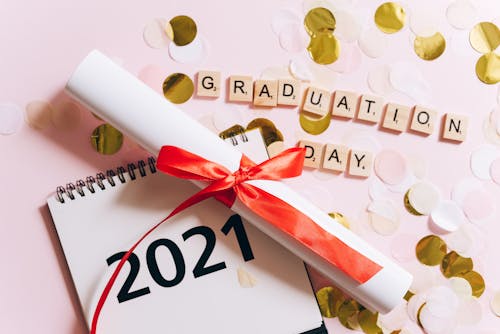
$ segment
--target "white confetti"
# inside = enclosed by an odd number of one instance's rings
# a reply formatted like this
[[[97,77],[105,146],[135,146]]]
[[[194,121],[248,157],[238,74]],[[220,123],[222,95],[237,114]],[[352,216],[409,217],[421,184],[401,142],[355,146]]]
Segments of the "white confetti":
[[[457,296],[461,299],[467,299],[472,297],[472,288],[470,284],[466,279],[459,277],[451,277],[449,280],[449,284],[451,288]]]
[[[243,288],[251,288],[257,285],[257,279],[247,271],[240,267],[237,270],[237,274],[239,285]]]
[[[401,61],[391,65],[390,70],[389,79],[391,84],[394,88],[410,97],[420,104],[427,104],[432,96],[431,89],[429,84],[415,64]]]
[[[352,42],[357,41],[361,33],[361,25],[359,21],[356,16],[352,15],[350,12],[342,10],[338,10],[333,12],[336,20],[336,27],[334,32],[335,36],[339,38],[342,42]]]
[[[478,298],[472,297],[462,302],[459,308],[457,318],[459,324],[466,326],[471,326],[476,324],[480,322],[482,318],[482,308],[480,304]]]
[[[394,91],[394,89],[390,82],[390,67],[386,65],[383,65],[372,68],[368,73],[367,80],[368,85],[373,92],[377,94],[386,96]]]
[[[290,72],[295,79],[303,81],[312,81],[313,79],[313,75],[309,67],[307,60],[303,57],[297,57],[295,58],[290,60],[289,67]]]
[[[490,302],[490,307],[493,313],[498,317],[500,317],[500,291],[496,291],[493,296]]]
[[[433,211],[432,209],[431,216],[432,222],[442,229],[448,232],[452,232],[457,230],[465,221],[465,217],[463,212],[461,208],[453,201],[449,200],[442,200]]]
[[[183,46],[178,46],[172,42],[169,45],[169,53],[172,59],[180,63],[195,63],[200,61],[206,56],[207,48],[204,39],[198,35],[197,35],[193,41],[187,45]]]
[[[423,215],[429,215],[437,206],[439,202],[441,197],[438,188],[434,185],[428,182],[420,182],[412,186],[408,194],[408,199],[412,207],[418,212]]]
[[[306,47],[308,42],[307,35],[304,28],[300,24],[296,23],[297,24],[291,24],[284,26],[281,30],[279,34],[279,42],[281,47],[286,51],[292,52],[296,52],[303,51]]]
[[[246,123],[243,120],[241,108],[236,107],[229,111],[223,108],[215,108],[212,118],[213,124],[218,131],[221,132],[235,125],[245,126]]]
[[[451,25],[457,29],[470,29],[474,24],[477,20],[477,11],[474,5],[470,1],[466,0],[456,0],[449,5],[447,9],[446,14],[448,21]]]
[[[480,190],[483,188],[482,184],[479,180],[472,178],[465,178],[456,183],[453,187],[451,193],[451,199],[459,205],[461,206],[463,203],[465,198],[469,192]]]
[[[0,135],[10,135],[16,133],[20,129],[22,122],[23,116],[21,108],[17,105],[12,103],[0,103]]]
[[[272,16],[271,23],[272,32],[273,31],[278,37],[282,31],[287,25],[294,24],[300,24],[301,20],[298,15],[294,12],[290,10],[286,9],[280,9]]]
[[[494,147],[490,145],[485,145],[472,152],[470,159],[470,167],[474,175],[480,179],[485,180],[491,180],[490,171],[490,167],[493,161],[500,156],[500,151]]]
[[[372,178],[372,180],[370,184],[368,189],[370,198],[373,200],[381,199],[386,198],[388,197],[390,193],[387,187],[380,179],[376,178]]]
[[[410,28],[415,35],[423,37],[428,37],[434,35],[439,29],[439,11],[434,10],[427,6],[420,5],[418,8],[414,8],[411,13],[410,18]]]
[[[161,49],[167,47],[171,41],[166,32],[167,25],[169,25],[168,21],[163,18],[156,18],[149,22],[145,27],[143,33],[143,38],[147,45],[155,49]]]
[[[365,55],[371,58],[378,58],[384,55],[384,54],[387,49],[388,45],[388,41],[387,37],[380,30],[373,28],[364,31],[361,35],[358,41],[358,45]]]

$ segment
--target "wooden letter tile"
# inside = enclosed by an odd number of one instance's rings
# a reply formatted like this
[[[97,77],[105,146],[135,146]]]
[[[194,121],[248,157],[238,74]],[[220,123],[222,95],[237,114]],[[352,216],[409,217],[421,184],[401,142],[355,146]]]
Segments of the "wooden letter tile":
[[[358,104],[358,97],[359,97],[356,93],[344,91],[335,91],[335,94],[332,111],[332,115],[334,116],[348,118],[353,118],[356,113],[357,108]]]
[[[437,115],[437,112],[428,108],[416,105],[414,109],[413,115],[410,127],[411,130],[428,135],[433,133]]]
[[[350,154],[348,172],[350,175],[362,177],[368,177],[371,173],[373,158],[372,152],[351,149]]]
[[[377,96],[369,95],[362,95],[357,115],[357,119],[372,123],[379,123],[382,116],[384,104],[383,98]]]
[[[328,91],[321,89],[313,87],[309,87],[307,91],[306,97],[303,106],[303,110],[312,113],[323,116],[329,112],[330,107],[331,95]]]
[[[278,84],[277,80],[256,80],[254,84],[254,97],[253,104],[257,106],[272,107],[277,106],[277,102],[278,98],[277,94],[278,92]]]
[[[444,139],[460,142],[464,141],[467,134],[468,120],[467,116],[447,113],[444,119],[444,124],[443,128],[442,137]]]
[[[299,147],[305,147],[306,149],[304,164],[305,167],[315,168],[319,168],[322,160],[323,152],[323,144],[309,141],[305,140],[301,140],[299,143]]]
[[[386,107],[386,111],[382,126],[384,128],[393,130],[397,132],[401,132],[405,131],[407,127],[411,109],[410,107],[392,103],[388,103]]]
[[[292,79],[280,79],[278,83],[278,104],[281,105],[298,106],[300,102],[301,96],[301,92],[300,81]]]
[[[331,170],[339,172],[343,172],[346,170],[348,159],[348,154],[349,150],[346,146],[340,145],[330,144],[325,145],[325,149],[322,167],[325,169]]]
[[[235,76],[229,76],[229,101],[238,102],[251,102],[253,99],[253,84],[252,77],[248,76]]]
[[[216,71],[199,71],[197,81],[197,96],[208,97],[219,97],[221,90],[221,77],[220,72]]]

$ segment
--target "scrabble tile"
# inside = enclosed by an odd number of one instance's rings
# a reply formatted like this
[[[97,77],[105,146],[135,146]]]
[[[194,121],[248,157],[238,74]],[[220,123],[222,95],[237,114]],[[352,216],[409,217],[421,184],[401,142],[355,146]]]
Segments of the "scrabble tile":
[[[363,177],[367,177],[371,174],[373,159],[373,155],[371,152],[352,149],[350,152],[349,159],[348,174],[355,176]]]
[[[402,132],[406,130],[408,123],[410,115],[411,108],[410,107],[397,104],[393,103],[387,103],[386,110],[382,126],[384,128],[393,130],[397,132]]]
[[[253,82],[251,76],[239,76],[235,75],[229,77],[229,101],[238,102],[251,102],[253,99]]]
[[[339,172],[344,172],[347,166],[349,149],[346,146],[333,144],[327,144],[325,147],[322,167],[325,169],[331,170]]]
[[[306,97],[302,109],[305,111],[316,114],[322,116],[326,115],[329,111],[330,107],[331,95],[328,91],[314,87],[309,87],[307,91]]]
[[[305,167],[315,168],[319,168],[322,160],[323,152],[323,144],[315,142],[305,140],[301,140],[299,143],[299,147],[305,147],[306,149],[304,164]]]
[[[437,115],[437,112],[431,109],[416,105],[414,109],[413,115],[410,127],[411,130],[421,133],[429,135],[433,133]]]
[[[301,96],[301,86],[300,81],[292,79],[280,79],[278,82],[278,105],[298,106],[300,102]]]
[[[370,95],[361,95],[361,99],[360,101],[357,115],[357,119],[372,123],[379,123],[383,113],[384,101],[382,97]]]
[[[219,97],[221,90],[221,76],[220,72],[216,71],[199,71],[197,79],[197,96],[208,97]]]
[[[254,83],[254,95],[253,104],[257,106],[273,107],[277,106],[278,94],[277,96],[278,90],[278,80],[256,80]]]
[[[334,100],[333,104],[332,113],[333,116],[348,118],[353,118],[355,115],[357,110],[358,102],[359,95],[353,92],[341,91],[340,90],[335,92]]]
[[[463,142],[465,139],[467,134],[468,120],[467,116],[447,113],[444,118],[444,124],[442,134],[443,139],[455,141],[459,142]]]

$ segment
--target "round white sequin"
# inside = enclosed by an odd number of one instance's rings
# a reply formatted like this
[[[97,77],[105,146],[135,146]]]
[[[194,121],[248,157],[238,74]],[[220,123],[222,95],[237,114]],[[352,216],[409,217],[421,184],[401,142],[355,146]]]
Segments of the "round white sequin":
[[[499,185],[500,185],[500,158],[496,158],[492,163],[490,167],[490,175],[492,180]]]
[[[479,178],[483,180],[491,180],[490,171],[490,167],[493,161],[500,157],[500,150],[492,146],[488,145],[485,145],[472,152],[470,159],[470,167],[474,175]]]
[[[240,125],[244,126],[245,123],[240,108],[236,107],[229,111],[223,108],[216,108],[212,116],[212,120],[215,127],[219,132],[226,130],[235,125]]]
[[[407,166],[406,161],[403,156],[396,151],[392,150],[383,150],[377,154],[374,164],[374,168],[375,172],[380,179],[385,183],[391,185],[395,185],[401,183],[405,178],[407,174]]]
[[[394,91],[394,89],[390,82],[389,75],[390,77],[390,67],[386,65],[383,65],[372,68],[368,73],[367,80],[368,85],[373,92],[380,95],[387,95]]]
[[[456,0],[449,5],[446,12],[446,16],[450,25],[458,29],[470,29],[474,24],[477,20],[477,11],[474,5],[468,0]]]
[[[162,18],[156,18],[149,22],[145,27],[143,33],[143,38],[147,45],[153,48],[157,49],[166,48],[171,41],[166,32],[167,25],[169,25],[169,23],[166,19]]]
[[[410,28],[415,35],[423,37],[429,37],[435,34],[439,30],[439,26],[440,12],[429,7],[420,5],[418,8],[414,8],[411,13],[410,20]]]
[[[472,297],[472,288],[469,282],[463,278],[459,277],[451,277],[448,281],[451,289],[452,289],[457,296],[461,299],[467,299]]]
[[[461,206],[465,198],[468,193],[475,190],[479,190],[483,188],[482,183],[478,180],[474,178],[467,178],[461,180],[454,185],[451,192],[451,199]]]
[[[29,125],[34,128],[40,130],[44,129],[48,127],[51,121],[51,115],[52,107],[49,102],[43,101],[31,101],[26,107],[26,119]]]
[[[458,323],[465,326],[471,326],[479,323],[482,318],[482,308],[480,304],[478,298],[472,297],[463,301],[460,306],[457,315]]]
[[[367,56],[371,58],[377,58],[383,56],[387,49],[388,43],[387,35],[386,37],[380,30],[373,28],[366,30],[362,32],[361,36],[359,37],[358,44],[363,53]]]
[[[336,21],[336,27],[334,33],[342,42],[352,42],[357,41],[360,35],[362,27],[357,17],[346,11],[341,10],[333,11]]]
[[[279,34],[279,42],[281,47],[286,51],[293,52],[297,52],[302,51],[306,48],[308,43],[307,36],[306,32],[300,24],[297,23],[293,24],[289,24],[284,26],[281,30]]]
[[[500,291],[496,291],[493,296],[490,302],[490,307],[493,313],[498,317],[500,317]]]
[[[0,103],[0,135],[9,135],[13,134],[19,130],[21,126],[22,122],[22,112],[21,108],[17,105],[12,103]]]
[[[180,63],[195,63],[201,61],[205,57],[207,50],[204,40],[198,35],[197,35],[194,40],[190,43],[184,46],[179,46],[172,42],[169,45],[169,53],[171,58],[176,61]]]
[[[271,27],[273,32],[278,36],[279,36],[282,30],[287,26],[291,24],[300,24],[301,21],[298,15],[292,11],[287,9],[281,9],[276,12],[272,17],[271,22]]]
[[[391,65],[390,69],[389,78],[391,85],[397,90],[405,94],[415,100],[417,103],[424,104],[428,103],[432,96],[431,89],[429,84],[424,77],[421,72],[414,63],[400,61],[402,62],[397,62]]]
[[[303,57],[297,57],[295,58],[290,60],[289,65],[289,70],[293,77],[298,80],[305,81],[312,81],[313,79],[313,74],[309,68],[308,61]]]
[[[370,218],[372,227],[374,231],[381,235],[390,235],[396,232],[399,227],[400,223],[400,215],[395,205],[391,201],[385,200],[375,200],[369,204],[367,210],[371,213]]]
[[[377,178],[373,178],[370,184],[368,189],[369,195],[372,200],[381,199],[387,198],[388,197],[390,193],[385,184]]]
[[[465,217],[463,212],[461,208],[453,201],[449,200],[440,201],[436,208],[431,212],[431,216],[432,222],[442,229],[448,232],[452,232],[457,230],[465,221]]]
[[[408,199],[411,205],[415,210],[421,214],[425,215],[429,215],[434,209],[438,204],[440,200],[440,193],[436,186],[428,182],[419,182],[411,187],[408,195]]]
[[[494,215],[495,207],[492,196],[490,193],[483,189],[478,189],[469,192],[464,198],[462,205],[462,209],[469,220],[474,223],[482,223],[486,221]]]

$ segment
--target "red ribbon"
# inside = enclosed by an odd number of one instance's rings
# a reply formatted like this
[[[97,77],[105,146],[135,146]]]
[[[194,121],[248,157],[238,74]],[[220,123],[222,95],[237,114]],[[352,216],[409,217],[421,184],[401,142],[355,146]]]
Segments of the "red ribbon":
[[[215,197],[230,208],[237,198],[251,210],[279,229],[307,247],[312,251],[359,283],[364,283],[380,271],[382,267],[368,258],[351,248],[342,241],[319,226],[310,218],[289,204],[259,188],[246,183],[247,180],[276,180],[298,176],[302,172],[305,150],[300,148],[291,148],[274,157],[257,165],[243,154],[240,163],[240,167],[236,172],[232,173],[223,166],[174,146],[163,146],[157,160],[158,169],[170,175],[185,179],[197,180],[211,182],[208,186],[186,200],[177,207],[164,219],[144,234],[130,249],[123,257],[116,268],[101,295],[94,313],[90,333],[95,334],[100,313],[115,281],[124,264],[135,249],[146,237],[167,220],[180,212],[197,203],[211,197]]]

